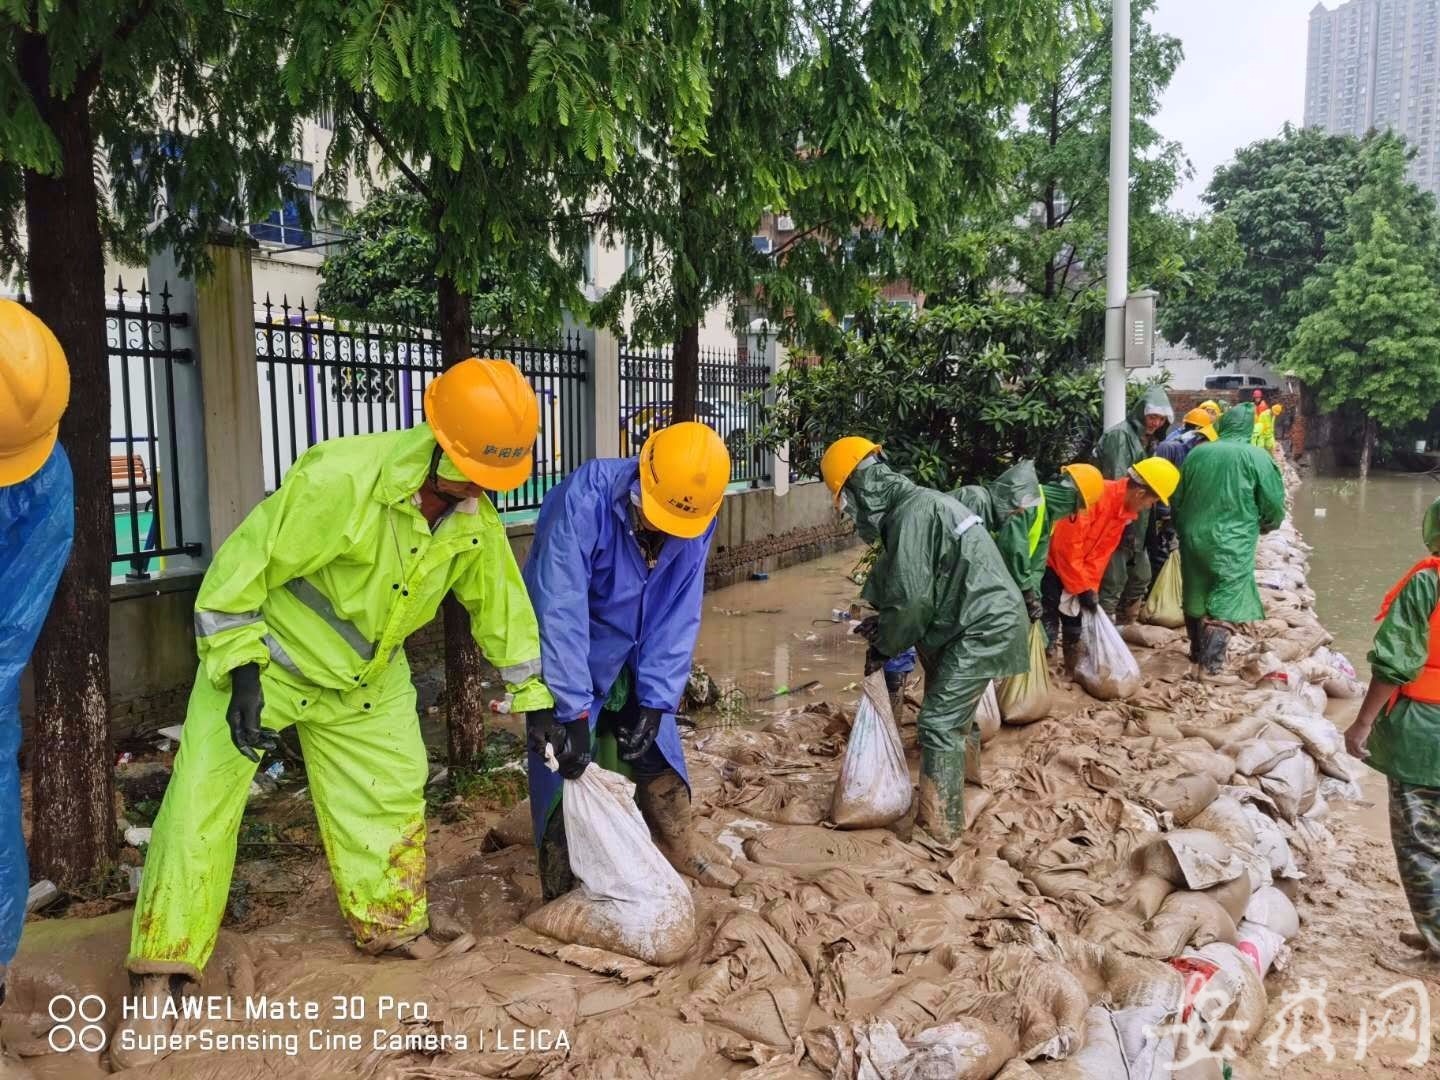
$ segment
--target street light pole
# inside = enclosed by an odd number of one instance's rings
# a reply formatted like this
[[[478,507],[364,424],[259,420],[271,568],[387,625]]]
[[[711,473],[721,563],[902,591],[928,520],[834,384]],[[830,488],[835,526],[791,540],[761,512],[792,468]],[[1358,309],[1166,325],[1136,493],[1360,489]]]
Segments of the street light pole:
[[[1103,421],[1106,428],[1123,421],[1125,412],[1124,311],[1128,290],[1131,12],[1130,0],[1112,0],[1112,78],[1109,177],[1109,206]]]

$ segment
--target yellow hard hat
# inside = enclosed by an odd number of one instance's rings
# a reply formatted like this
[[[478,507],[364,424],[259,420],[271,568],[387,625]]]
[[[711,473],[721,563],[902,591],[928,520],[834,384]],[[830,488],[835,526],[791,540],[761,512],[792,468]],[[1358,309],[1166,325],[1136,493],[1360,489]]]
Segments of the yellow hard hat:
[[[1217,419],[1222,414],[1223,410],[1220,404],[1214,400],[1207,400],[1201,403],[1199,407],[1209,413],[1212,420]]]
[[[1184,416],[1184,423],[1193,425],[1203,433],[1209,441],[1216,441],[1217,433],[1213,425],[1213,419],[1208,411],[1202,406],[1191,410]]]
[[[639,468],[642,512],[650,523],[669,535],[689,539],[703,534],[717,514],[731,477],[731,460],[723,440],[713,429],[699,422],[685,421],[657,430],[646,439],[639,457]]]
[[[1161,502],[1168,506],[1172,495],[1180,482],[1180,472],[1173,463],[1163,458],[1153,456],[1137,463],[1130,469],[1131,477],[1142,483],[1158,496]]]
[[[1272,414],[1277,415],[1283,413],[1283,405],[1278,403],[1271,407]]]
[[[426,416],[435,438],[452,464],[472,482],[490,491],[509,491],[523,484],[532,475],[532,456],[539,425],[539,409],[535,393],[518,368],[507,360],[471,358],[459,362],[429,383],[424,398]]]
[[[1104,495],[1104,479],[1098,468],[1090,464],[1076,463],[1062,467],[1061,471],[1069,475],[1083,499],[1085,510],[1095,506]]]
[[[849,436],[837,440],[828,447],[822,456],[821,465],[822,477],[838,506],[842,488],[862,460],[881,449],[880,445],[860,436]]]
[[[0,300],[0,487],[17,484],[31,477],[48,460],[57,438],[60,419],[68,403],[70,384],[68,365],[58,340],[43,321],[15,301]]]

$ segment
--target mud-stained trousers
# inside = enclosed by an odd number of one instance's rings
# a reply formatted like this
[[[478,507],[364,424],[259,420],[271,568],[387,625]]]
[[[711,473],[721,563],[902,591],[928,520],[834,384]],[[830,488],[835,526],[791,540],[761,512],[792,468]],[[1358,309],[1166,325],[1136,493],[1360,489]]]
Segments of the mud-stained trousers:
[[[1388,780],[1391,837],[1400,878],[1417,928],[1432,952],[1440,952],[1440,788],[1406,784],[1392,778]]]
[[[1151,565],[1146,545],[1151,515],[1147,510],[1127,527],[1119,546],[1108,564],[1099,593],[1101,605],[1113,621],[1119,611],[1141,603],[1148,593],[1152,576]]]
[[[424,785],[428,769],[408,666],[401,657],[374,682],[344,692],[314,687],[270,665],[262,673],[263,727],[278,731],[296,724],[306,764],[307,778],[340,906],[362,951],[377,953],[416,938],[428,929],[425,871]],[[193,688],[174,769],[154,828],[135,910],[127,968],[138,974],[180,974],[198,979],[211,954],[225,909],[237,848],[237,835],[256,767],[233,746],[224,716],[230,693],[215,688],[201,672]]]
[[[964,784],[967,772],[978,782],[980,759],[980,736],[975,722],[978,706],[992,679],[968,674],[959,649],[949,648],[933,654],[920,649],[919,656],[926,677],[924,699],[916,721],[922,762],[916,824],[936,839],[948,843],[958,839],[964,829]]]

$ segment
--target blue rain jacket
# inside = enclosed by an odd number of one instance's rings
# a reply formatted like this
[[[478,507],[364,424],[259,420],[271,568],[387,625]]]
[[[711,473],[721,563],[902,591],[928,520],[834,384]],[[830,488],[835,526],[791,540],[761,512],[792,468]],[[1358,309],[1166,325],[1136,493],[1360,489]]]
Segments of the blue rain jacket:
[[[685,690],[701,618],[705,565],[714,526],[696,539],[666,538],[653,571],[648,569],[631,527],[631,493],[639,493],[639,462],[635,458],[596,460],[585,463],[545,497],[523,575],[540,628],[543,679],[555,698],[557,720],[571,722],[586,714],[592,731],[609,691],[624,668],[631,670],[633,693],[641,706],[664,713],[656,744],[668,764],[689,784],[675,716]],[[533,752],[528,761],[533,826],[538,843],[563,781]]]
[[[19,484],[0,487],[0,965],[9,965],[19,944],[29,885],[28,864],[21,825],[21,804],[18,759],[21,737],[19,706],[20,680],[47,614],[57,582],[68,558],[74,531],[73,479],[67,456],[58,444],[39,471]]]

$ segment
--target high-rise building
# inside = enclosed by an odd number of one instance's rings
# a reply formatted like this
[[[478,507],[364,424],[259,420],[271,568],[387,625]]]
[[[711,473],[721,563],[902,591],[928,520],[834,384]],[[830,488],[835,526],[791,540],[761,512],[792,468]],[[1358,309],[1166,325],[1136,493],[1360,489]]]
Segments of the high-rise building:
[[[1328,132],[1362,137],[1372,130],[1391,130],[1403,136],[1417,151],[1410,175],[1421,188],[1440,193],[1440,54],[1436,50],[1440,31],[1440,0],[1347,0],[1331,11],[1319,2],[1310,14],[1304,122]]]

